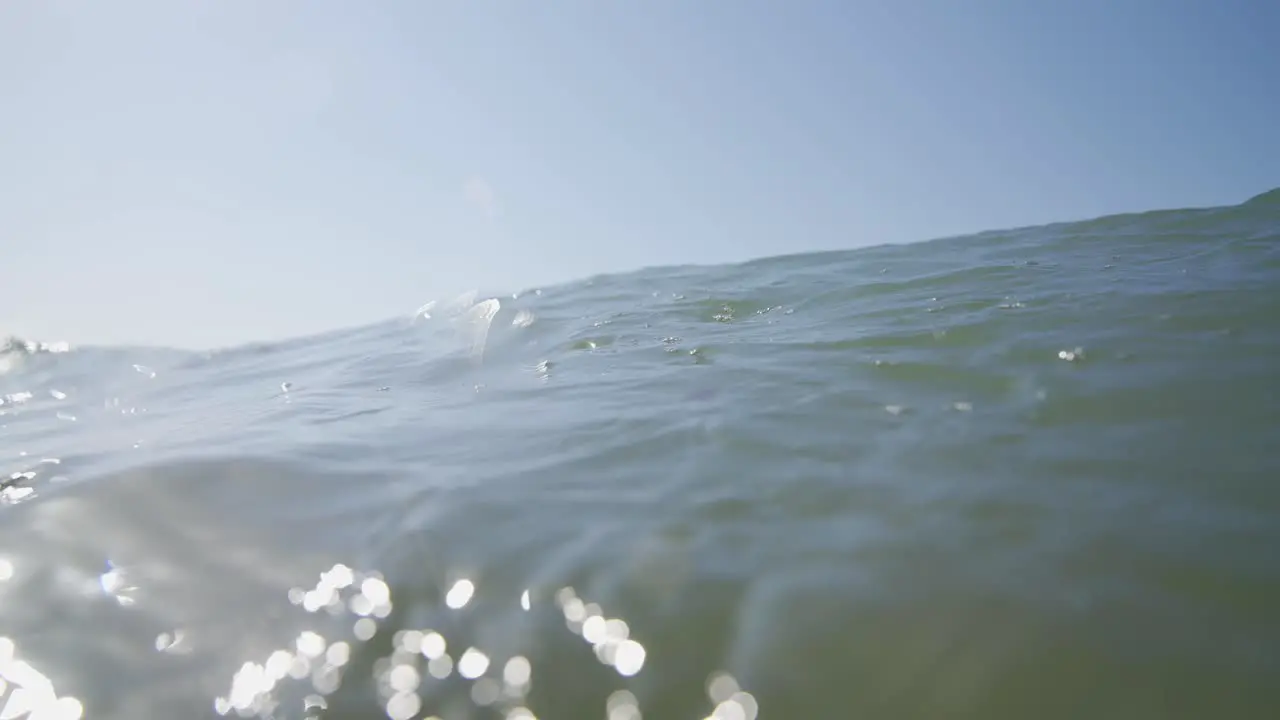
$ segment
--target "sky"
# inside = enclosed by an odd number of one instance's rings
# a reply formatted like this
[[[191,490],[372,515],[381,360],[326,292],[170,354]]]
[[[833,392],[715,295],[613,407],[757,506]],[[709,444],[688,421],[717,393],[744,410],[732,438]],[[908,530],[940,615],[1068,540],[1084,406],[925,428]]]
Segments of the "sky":
[[[901,242],[1139,210],[1237,203],[1280,184],[1280,4],[1263,0],[830,0],[182,0],[5,0],[0,3],[0,334],[77,344],[147,344],[206,348],[295,336],[409,315],[424,302],[474,291],[506,293],[601,273]]]

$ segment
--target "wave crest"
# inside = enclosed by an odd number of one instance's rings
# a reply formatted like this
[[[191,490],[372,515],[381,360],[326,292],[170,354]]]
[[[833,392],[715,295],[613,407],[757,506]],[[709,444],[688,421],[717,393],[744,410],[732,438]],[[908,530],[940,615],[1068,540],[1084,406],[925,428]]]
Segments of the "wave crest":
[[[72,349],[69,343],[63,341],[48,343],[28,340],[15,336],[8,336],[0,345],[0,355],[12,354],[31,355],[46,353],[66,353]]]

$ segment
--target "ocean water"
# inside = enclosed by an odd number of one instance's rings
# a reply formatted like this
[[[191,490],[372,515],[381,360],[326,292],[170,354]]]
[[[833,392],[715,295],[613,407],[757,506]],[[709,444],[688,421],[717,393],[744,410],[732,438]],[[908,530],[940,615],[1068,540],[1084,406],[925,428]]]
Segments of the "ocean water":
[[[0,358],[0,717],[609,718],[1237,718],[1274,717],[1280,692],[1280,191],[1235,206],[1136,214],[906,245],[764,259],[730,266],[660,268],[512,294],[445,299],[382,325],[211,352],[7,343]]]

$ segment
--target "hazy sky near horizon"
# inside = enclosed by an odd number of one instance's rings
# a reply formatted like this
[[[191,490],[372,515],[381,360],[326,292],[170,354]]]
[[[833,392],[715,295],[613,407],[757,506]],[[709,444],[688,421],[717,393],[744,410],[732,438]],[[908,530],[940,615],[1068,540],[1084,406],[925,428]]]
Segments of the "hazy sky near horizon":
[[[897,242],[1152,208],[1233,204],[1280,184],[1280,3],[1238,0],[881,0],[461,0],[354,2],[303,0],[5,0],[0,12],[0,334],[83,343],[140,343],[206,347],[288,336],[385,319],[470,289],[492,294],[640,266],[731,261],[769,255]]]

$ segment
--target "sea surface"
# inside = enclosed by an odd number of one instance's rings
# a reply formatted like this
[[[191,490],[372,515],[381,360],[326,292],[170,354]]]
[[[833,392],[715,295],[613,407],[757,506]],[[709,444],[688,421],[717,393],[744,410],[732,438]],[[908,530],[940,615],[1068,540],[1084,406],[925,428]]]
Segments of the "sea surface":
[[[306,338],[206,352],[6,342],[0,365],[0,718],[545,718],[580,719],[1019,718],[1275,718],[1280,697],[1280,190],[1236,206],[1142,213],[905,245],[773,258],[716,267],[667,267],[496,296],[446,298],[386,323]]]

